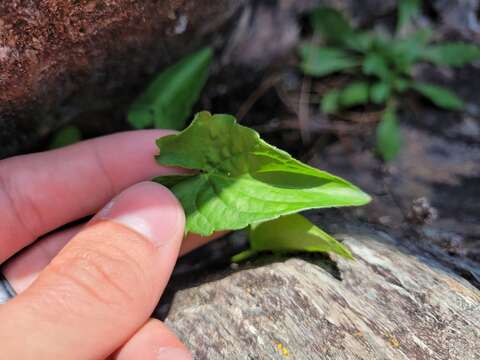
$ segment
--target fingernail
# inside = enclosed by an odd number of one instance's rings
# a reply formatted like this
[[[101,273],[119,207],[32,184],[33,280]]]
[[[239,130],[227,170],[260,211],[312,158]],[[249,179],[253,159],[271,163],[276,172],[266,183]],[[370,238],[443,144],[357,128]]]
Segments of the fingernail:
[[[190,352],[177,348],[162,348],[157,352],[157,356],[156,359],[159,360],[192,360],[193,358]]]
[[[160,246],[183,233],[185,220],[183,210],[178,201],[168,189],[161,185],[151,182],[143,182],[129,188],[118,195],[109,203],[94,217],[93,222],[101,220],[106,220],[121,224],[140,234],[157,246]]]

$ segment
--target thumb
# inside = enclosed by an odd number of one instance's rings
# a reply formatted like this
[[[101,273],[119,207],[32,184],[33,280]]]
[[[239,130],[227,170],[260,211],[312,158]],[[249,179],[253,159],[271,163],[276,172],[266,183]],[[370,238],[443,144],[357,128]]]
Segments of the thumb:
[[[94,359],[105,358],[124,343],[147,321],[165,287],[177,258],[184,232],[185,217],[178,200],[165,188],[155,183],[145,182],[136,185],[124,191],[95,216],[85,228],[73,238],[54,260],[44,270],[28,290],[0,308],[0,341],[3,353],[8,354],[7,358],[26,359],[34,358],[77,359]]]

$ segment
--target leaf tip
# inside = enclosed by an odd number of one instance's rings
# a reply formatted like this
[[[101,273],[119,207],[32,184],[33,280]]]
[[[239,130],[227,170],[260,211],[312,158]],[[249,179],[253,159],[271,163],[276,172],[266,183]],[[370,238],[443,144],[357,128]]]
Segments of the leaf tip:
[[[359,190],[360,194],[360,205],[364,205],[370,203],[372,201],[372,197],[367,193],[361,190]]]
[[[341,251],[338,251],[337,254],[348,260],[353,261],[357,260],[355,258],[349,249],[343,244],[342,243]]]

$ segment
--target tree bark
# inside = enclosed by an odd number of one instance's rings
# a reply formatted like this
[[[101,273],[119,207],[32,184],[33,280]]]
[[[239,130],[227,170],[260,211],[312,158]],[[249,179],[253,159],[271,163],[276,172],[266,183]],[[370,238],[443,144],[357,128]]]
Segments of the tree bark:
[[[11,0],[0,2],[0,159],[21,149],[26,150],[40,138],[59,125],[67,122],[82,112],[123,107],[155,71],[206,42],[214,43],[213,37],[221,33],[226,24],[247,1],[243,0],[141,0],[80,1],[60,0]]]

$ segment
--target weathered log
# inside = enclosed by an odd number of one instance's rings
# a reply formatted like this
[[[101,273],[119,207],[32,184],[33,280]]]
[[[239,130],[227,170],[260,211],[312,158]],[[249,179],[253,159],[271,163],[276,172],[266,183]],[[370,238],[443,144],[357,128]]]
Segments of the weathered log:
[[[375,198],[368,206],[355,209],[355,214],[370,223],[380,224],[389,227],[388,233],[398,233],[399,237],[413,237],[424,246],[423,251],[430,253],[447,266],[476,284],[480,284],[480,205],[477,200],[480,181],[480,144],[475,142],[475,127],[467,125],[472,121],[470,116],[452,113],[446,114],[434,109],[425,108],[419,111],[412,125],[405,125],[406,117],[401,125],[404,145],[397,159],[389,164],[389,172],[382,171],[383,166],[376,158],[372,151],[356,146],[354,151],[341,143],[331,146],[324,151],[316,151],[310,163],[346,178],[352,181]],[[435,129],[440,118],[442,122],[442,129]],[[475,76],[475,72],[470,72],[470,76]]]
[[[338,273],[332,267],[297,259],[277,262],[266,266],[239,271],[223,279],[178,292],[166,321],[189,347],[193,351],[195,359],[411,359],[480,359],[480,291],[431,258],[421,255],[414,245],[407,247],[383,233],[357,228],[353,228],[338,235],[353,252],[357,261],[348,261],[337,257]]]

